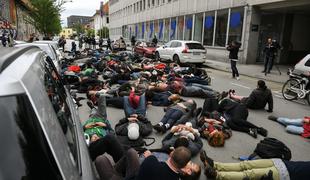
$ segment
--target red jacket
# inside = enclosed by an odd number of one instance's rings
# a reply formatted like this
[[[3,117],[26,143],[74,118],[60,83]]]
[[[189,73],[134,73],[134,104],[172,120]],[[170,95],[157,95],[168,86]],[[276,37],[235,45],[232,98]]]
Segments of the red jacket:
[[[129,102],[131,106],[135,109],[139,106],[140,98],[140,96],[135,95],[134,91],[131,91],[129,97]]]

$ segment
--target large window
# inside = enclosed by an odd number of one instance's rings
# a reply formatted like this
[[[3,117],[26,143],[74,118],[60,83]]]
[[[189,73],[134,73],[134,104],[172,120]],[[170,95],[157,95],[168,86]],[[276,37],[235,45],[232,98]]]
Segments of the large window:
[[[216,28],[215,39],[215,46],[219,46],[224,47],[226,43],[227,26],[228,16],[228,9],[224,10],[221,10],[217,12]]]
[[[209,12],[205,14],[204,27],[204,39],[203,44],[205,45],[212,46],[213,44],[214,25],[215,18],[214,13],[216,12]]]
[[[199,13],[201,14],[196,14],[195,17],[195,21],[194,36],[194,40],[197,41],[201,42],[202,41],[202,37],[203,23],[203,13]]]
[[[191,40],[192,38],[193,21],[193,15],[187,15],[185,19],[185,35],[184,40]]]
[[[170,31],[170,40],[175,40],[177,36],[177,34],[176,30],[177,26],[176,18],[171,18]]]
[[[232,42],[233,41],[239,41],[240,43],[242,36],[243,21],[244,13],[244,8],[236,8],[231,10],[230,20],[229,27],[229,36],[228,43]]]
[[[158,37],[160,41],[164,41],[163,40],[164,31],[163,33],[164,27],[164,20],[162,19],[160,20],[159,21],[159,26],[158,33]]]
[[[167,42],[169,41],[169,33],[170,23],[170,19],[166,18],[168,19],[165,19],[165,23],[164,34],[164,41]]]
[[[177,31],[178,40],[183,40],[183,34],[184,30],[183,32],[184,28],[184,16],[179,16],[178,19],[178,33]]]

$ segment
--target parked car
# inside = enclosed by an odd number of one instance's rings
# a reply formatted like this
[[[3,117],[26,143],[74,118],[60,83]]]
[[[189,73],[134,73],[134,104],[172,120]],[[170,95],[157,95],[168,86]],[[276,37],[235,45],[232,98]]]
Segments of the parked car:
[[[35,179],[92,180],[96,179],[94,172],[93,164],[90,158],[83,131],[76,106],[50,58],[41,50],[37,47],[28,47],[4,49],[0,51],[0,127],[2,135],[0,136],[1,148],[0,152],[1,175],[1,179]]]
[[[170,60],[176,62],[180,64],[186,63],[190,63],[203,64],[206,60],[206,50],[200,42],[194,41],[188,41],[172,40],[166,44],[156,49],[155,56],[156,59],[165,60]]]
[[[63,59],[63,55],[61,53],[58,45],[58,41],[52,41],[45,40],[41,41],[35,41],[32,43],[45,44],[50,44],[54,49],[55,50],[59,60]]]
[[[310,75],[310,54],[307,55],[295,65],[293,72],[295,74],[299,75],[303,74],[306,75]]]
[[[134,47],[134,52],[135,52],[142,55],[146,57],[150,57],[151,58],[155,57],[155,54],[156,48],[154,44],[150,42],[137,42],[135,48]]]
[[[60,71],[60,67],[61,63],[58,56],[57,55],[56,51],[53,47],[53,46],[47,43],[26,43],[22,44],[18,44],[13,47],[23,47],[36,46],[38,47],[45,52],[46,52],[46,53],[52,60],[58,71]]]

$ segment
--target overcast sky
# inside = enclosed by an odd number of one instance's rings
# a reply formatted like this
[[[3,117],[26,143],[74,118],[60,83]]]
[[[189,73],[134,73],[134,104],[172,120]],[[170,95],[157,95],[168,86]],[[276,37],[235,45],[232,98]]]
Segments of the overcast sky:
[[[103,1],[104,3],[108,1],[109,0],[72,0],[72,2],[68,2],[71,0],[67,0],[69,1],[64,5],[65,10],[61,13],[62,26],[67,26],[67,17],[72,15],[76,15],[91,16],[94,14],[96,9],[99,9],[100,5],[100,2]]]

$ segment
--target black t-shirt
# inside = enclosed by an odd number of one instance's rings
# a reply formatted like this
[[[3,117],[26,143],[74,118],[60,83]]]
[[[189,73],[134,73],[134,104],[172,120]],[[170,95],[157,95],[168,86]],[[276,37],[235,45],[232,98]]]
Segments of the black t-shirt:
[[[138,175],[137,175],[135,180],[177,180],[179,179],[179,175],[170,169],[168,165],[164,162],[159,162],[155,156],[152,155],[147,158],[144,161],[141,165],[140,168]]]

